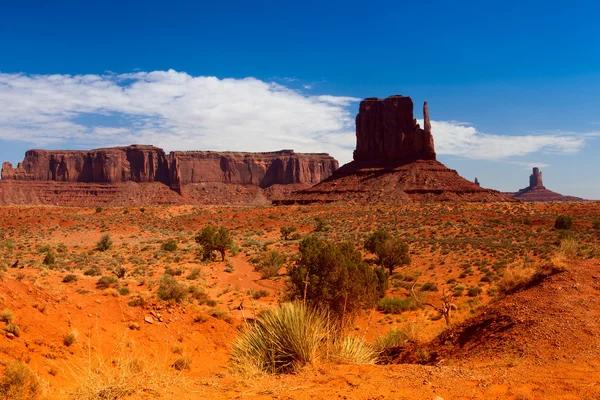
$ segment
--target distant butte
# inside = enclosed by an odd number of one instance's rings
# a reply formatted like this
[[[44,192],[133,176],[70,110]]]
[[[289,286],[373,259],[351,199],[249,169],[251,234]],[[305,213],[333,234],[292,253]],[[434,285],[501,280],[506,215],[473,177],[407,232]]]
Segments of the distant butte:
[[[436,156],[427,102],[423,105],[424,129],[420,127],[413,115],[414,104],[411,98],[397,95],[385,99],[367,98],[361,102],[356,120],[356,133],[357,143],[353,161],[340,168],[330,177],[311,188],[292,193],[287,199],[274,201],[275,204],[305,204],[317,202],[346,202],[362,204],[389,204],[428,201],[463,201],[478,202],[515,201],[497,191],[483,188],[459,176],[456,171],[448,168],[436,160]]]
[[[543,184],[542,172],[536,167],[534,167],[529,179],[529,186],[514,193],[505,193],[506,195],[525,202],[552,202],[575,201],[585,201],[584,199],[577,197],[567,196],[548,190]]]
[[[271,200],[284,197],[292,191],[309,187],[330,176],[338,166],[338,161],[326,154],[314,154],[296,153],[292,150],[258,153],[198,151],[178,151],[167,154],[160,148],[144,145],[125,146],[82,151],[64,150],[30,150],[26,152],[24,160],[15,167],[6,161],[2,166],[0,185],[0,204],[42,204],[74,206],[157,204],[269,204]]]

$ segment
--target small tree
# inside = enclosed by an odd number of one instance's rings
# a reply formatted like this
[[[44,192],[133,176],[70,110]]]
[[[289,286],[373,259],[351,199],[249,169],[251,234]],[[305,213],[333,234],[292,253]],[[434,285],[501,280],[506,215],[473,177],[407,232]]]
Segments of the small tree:
[[[200,233],[195,237],[195,241],[203,247],[203,259],[208,260],[213,259],[213,252],[216,251],[220,253],[223,261],[225,260],[225,252],[233,247],[233,241],[228,230],[223,227],[218,228],[212,225],[208,225],[202,229]]]
[[[286,259],[284,255],[279,252],[275,250],[271,250],[264,255],[259,266],[262,279],[267,279],[278,275],[279,271],[284,264]]]
[[[379,230],[372,233],[365,242],[364,247],[366,250],[376,255],[378,259],[378,263],[392,274],[394,269],[399,266],[405,265],[409,265],[411,261],[409,254],[409,246],[401,240],[394,238],[386,231]]]
[[[289,240],[289,236],[296,231],[297,231],[297,227],[295,226],[282,226],[280,229],[281,237],[285,240]]]
[[[315,236],[310,236],[301,241],[298,261],[290,268],[289,275],[290,282],[289,293],[293,299],[300,299],[312,306],[323,308],[331,312],[341,323],[348,322],[359,310],[374,306],[381,297],[381,292],[388,285],[380,280],[388,277],[384,273],[380,278],[373,268],[363,261],[361,254],[351,243],[336,244],[322,240]]]
[[[112,241],[109,234],[105,234],[107,235],[102,236],[98,243],[96,245],[96,250],[99,251],[103,252],[109,250],[112,246]]]
[[[571,228],[573,223],[573,220],[571,216],[563,215],[559,215],[561,216],[558,216],[555,222],[555,229],[563,230],[567,230]]]

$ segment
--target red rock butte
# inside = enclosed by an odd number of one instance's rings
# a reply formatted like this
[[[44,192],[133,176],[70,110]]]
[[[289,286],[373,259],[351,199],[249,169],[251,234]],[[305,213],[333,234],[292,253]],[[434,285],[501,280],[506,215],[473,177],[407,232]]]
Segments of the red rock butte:
[[[285,200],[275,200],[274,204],[305,204],[317,202],[346,202],[362,204],[388,204],[427,201],[472,201],[481,202],[504,201],[515,201],[497,191],[484,188],[459,176],[456,171],[448,168],[436,160],[436,156],[427,102],[423,104],[424,129],[420,127],[413,115],[414,104],[411,98],[398,95],[384,99],[368,98],[361,102],[356,120],[356,133],[357,143],[353,161],[343,166],[327,179],[311,188],[294,192]]]
[[[338,161],[326,154],[303,154],[288,150],[260,153],[198,151],[171,152],[167,154],[160,148],[143,145],[132,145],[125,147],[104,148],[86,151],[68,151],[30,150],[26,152],[24,160],[15,168],[7,162],[2,165],[0,188],[0,204],[96,205],[173,204],[268,204],[270,200],[284,197],[292,191],[309,187],[330,176],[338,168]]]
[[[542,172],[536,167],[534,167],[532,173],[529,178],[529,186],[516,192],[510,193],[505,193],[506,195],[525,202],[553,202],[576,201],[585,201],[584,199],[572,196],[566,196],[547,189],[543,184]]]

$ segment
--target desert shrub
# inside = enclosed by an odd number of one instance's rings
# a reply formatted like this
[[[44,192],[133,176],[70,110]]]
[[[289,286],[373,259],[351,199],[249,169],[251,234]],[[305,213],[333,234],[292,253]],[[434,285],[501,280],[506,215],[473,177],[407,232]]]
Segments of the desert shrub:
[[[225,252],[233,247],[233,241],[228,230],[222,226],[218,228],[212,225],[208,225],[202,229],[200,233],[195,237],[195,241],[202,246],[203,252],[203,260],[212,260],[214,251],[220,252],[223,262],[225,259]]]
[[[399,314],[406,311],[413,311],[419,308],[418,304],[411,298],[390,297],[386,297],[381,299],[377,307],[378,310],[385,313],[395,314]]]
[[[596,220],[592,221],[592,228],[596,230],[600,230],[600,220]]]
[[[112,246],[112,241],[109,234],[103,235],[96,245],[96,250],[102,252],[109,250]]]
[[[116,277],[108,276],[102,276],[96,283],[96,287],[101,290],[116,286],[118,282],[117,278]]]
[[[167,267],[164,273],[168,275],[175,276],[181,276],[183,273],[183,269],[179,268],[175,269],[176,268]]]
[[[172,252],[177,250],[178,249],[178,245],[177,242],[173,239],[169,239],[161,245],[161,249],[168,252]]]
[[[7,309],[4,309],[0,315],[0,321],[7,323],[13,322],[14,318],[14,314],[11,310]]]
[[[285,262],[285,256],[276,250],[272,250],[263,255],[261,260],[259,270],[263,279],[271,278],[278,275],[280,270],[283,266]]]
[[[198,268],[194,268],[188,275],[186,278],[186,279],[191,280],[195,280],[199,278],[201,273],[201,270]]]
[[[296,371],[306,365],[313,365],[321,361],[331,361],[353,363],[374,363],[377,355],[372,348],[357,338],[351,337],[342,337],[338,331],[329,326],[325,314],[300,303],[288,303],[260,313],[255,324],[248,326],[248,328],[234,344],[231,353],[231,359],[234,365],[241,371],[250,372],[260,371],[270,373],[287,373]]]
[[[117,290],[117,291],[121,296],[125,296],[130,294],[130,289],[126,287],[119,287]]]
[[[376,338],[374,346],[377,351],[382,352],[386,350],[391,348],[403,346],[407,344],[408,340],[407,336],[403,330],[396,328],[392,328],[384,335]]]
[[[319,217],[315,217],[314,222],[315,220],[315,232],[326,232],[329,228],[327,223],[323,218]]]
[[[31,400],[40,398],[42,391],[39,379],[25,364],[20,361],[10,361],[7,365],[0,379],[0,398],[6,399],[25,400]]]
[[[183,302],[185,300],[188,290],[188,288],[183,284],[178,283],[177,280],[170,275],[164,275],[161,279],[159,287],[157,293],[159,298],[163,300],[172,301],[179,303]]]
[[[430,291],[435,292],[440,291],[434,282],[426,282],[421,286],[420,291]]]
[[[409,247],[407,244],[396,238],[393,238],[387,231],[378,230],[369,235],[364,244],[364,248],[371,253],[376,255],[379,263],[383,267],[389,270],[390,274],[392,274],[394,269],[399,266],[410,264]]]
[[[555,229],[563,230],[567,230],[571,228],[573,223],[573,220],[571,216],[563,215],[561,215],[556,218],[555,225],[554,224]]]
[[[179,371],[181,371],[190,369],[190,366],[193,360],[189,357],[178,357],[171,365],[171,367]]]
[[[3,329],[6,333],[10,333],[14,335],[15,337],[19,337],[21,332],[21,330],[19,326],[14,322],[8,322],[3,328]]]
[[[282,226],[280,229],[280,233],[283,240],[289,240],[291,234],[297,231],[297,227],[295,226]]]
[[[76,275],[72,274],[67,274],[62,280],[63,283],[67,283],[76,282],[78,278],[77,277]]]
[[[69,347],[76,342],[77,342],[78,335],[77,331],[73,330],[63,336],[63,344],[68,347]]]
[[[263,297],[265,297],[269,295],[269,293],[267,290],[261,289],[262,290],[254,291],[252,294],[252,298],[255,300],[257,300]]]
[[[98,276],[102,274],[102,271],[96,266],[92,266],[84,272],[84,275],[89,276]]]
[[[102,212],[103,208],[102,210],[102,207],[96,207],[95,211],[97,212],[95,213],[99,213]]]
[[[46,265],[54,265],[56,261],[56,257],[54,253],[51,250],[47,252],[43,261],[43,264]]]
[[[362,255],[349,243],[335,244],[331,242],[321,240],[315,236],[308,236],[301,242],[298,261],[289,269],[289,294],[292,299],[305,299],[308,304],[326,309],[341,322],[345,322],[346,317],[353,317],[359,310],[374,306],[382,295],[380,291],[381,284],[377,274],[372,267],[362,260]]]
[[[483,291],[480,287],[470,287],[467,291],[467,295],[470,297],[476,297],[480,295]]]
[[[127,274],[127,270],[125,267],[121,266],[118,266],[114,268],[113,267],[112,271],[115,276],[119,279],[123,279],[126,275]]]
[[[367,344],[361,339],[354,336],[345,336],[335,342],[334,343],[332,357],[331,361],[340,363],[351,364],[373,364],[377,361],[378,353],[373,346]]]

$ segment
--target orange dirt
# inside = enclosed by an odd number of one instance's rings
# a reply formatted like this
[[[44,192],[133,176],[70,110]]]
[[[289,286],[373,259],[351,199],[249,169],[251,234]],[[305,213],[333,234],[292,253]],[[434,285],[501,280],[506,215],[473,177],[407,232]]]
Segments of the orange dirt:
[[[148,388],[132,398],[267,398],[429,399],[439,395],[445,399],[506,398],[511,399],[600,398],[600,336],[599,314],[600,294],[599,233],[590,227],[600,214],[599,203],[529,204],[507,203],[475,204],[435,204],[396,206],[222,207],[165,206],[94,209],[47,207],[0,207],[0,311],[10,308],[21,331],[17,338],[0,337],[0,362],[21,359],[45,381],[49,398],[68,398],[65,393],[77,383],[77,368],[87,365],[89,354],[107,360],[127,352],[164,366],[166,373],[178,375],[169,365],[180,356],[191,359],[190,369],[181,373],[182,382],[159,393]],[[373,341],[393,327],[418,326],[421,343],[413,349],[429,355],[434,365],[409,364],[360,366],[324,364],[287,376],[243,377],[228,371],[228,351],[243,325],[243,319],[276,304],[285,291],[285,276],[262,280],[253,263],[269,249],[293,256],[298,250],[298,240],[282,241],[278,228],[294,224],[302,236],[314,232],[315,216],[325,219],[327,230],[316,234],[336,241],[349,240],[358,244],[374,229],[383,228],[406,240],[411,245],[412,266],[397,269],[391,280],[389,295],[407,297],[407,284],[433,282],[440,290],[421,293],[432,302],[438,302],[442,288],[456,290],[461,284],[466,288],[456,299],[455,327],[427,345],[427,341],[445,330],[443,320],[429,308],[400,314],[366,313],[355,322],[355,333]],[[572,214],[576,223],[572,230],[579,243],[578,261],[568,262],[568,271],[552,276],[537,286],[497,300],[495,290],[504,269],[529,269],[549,262],[559,240],[553,223],[558,214]],[[209,222],[231,228],[240,251],[221,262],[202,263],[193,236]],[[206,304],[203,296],[177,305],[157,299],[160,277],[169,269],[180,283],[195,286],[216,304]],[[102,290],[95,285],[99,277],[83,274],[94,266],[108,277],[115,266],[124,266],[128,274],[113,287]],[[105,253],[93,250],[100,237],[110,232],[114,246]],[[177,241],[178,249],[170,253],[160,247],[168,238]],[[63,336],[76,329],[78,342],[66,347]],[[42,264],[49,250],[56,256],[55,264]],[[62,283],[67,274],[76,274],[76,282]],[[473,297],[467,294],[469,288],[481,288]],[[265,290],[264,297],[252,298],[259,290]],[[146,304],[131,305],[139,296]],[[153,324],[143,320],[151,315]]]

